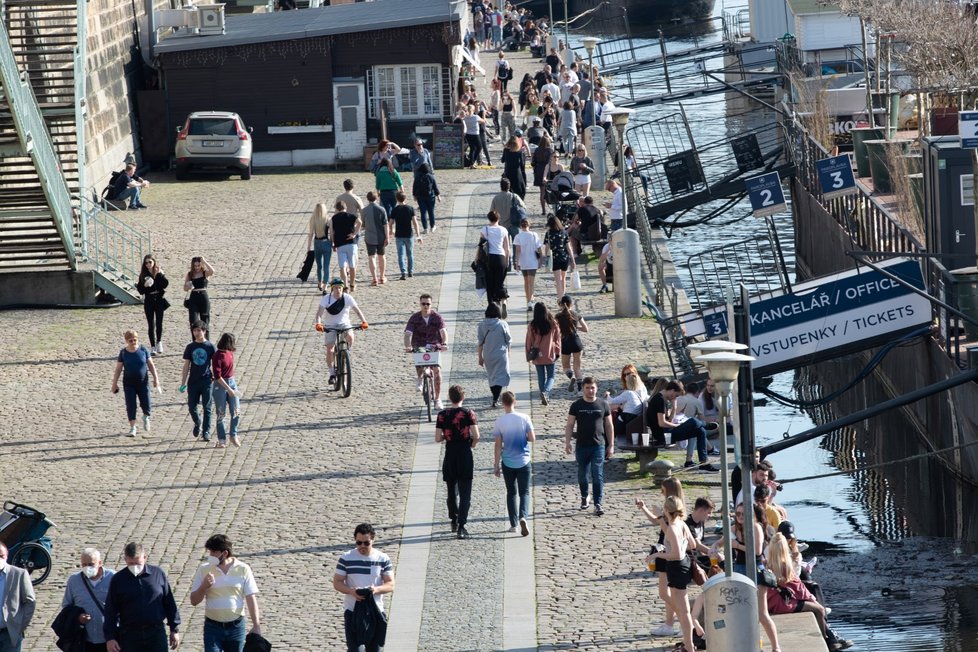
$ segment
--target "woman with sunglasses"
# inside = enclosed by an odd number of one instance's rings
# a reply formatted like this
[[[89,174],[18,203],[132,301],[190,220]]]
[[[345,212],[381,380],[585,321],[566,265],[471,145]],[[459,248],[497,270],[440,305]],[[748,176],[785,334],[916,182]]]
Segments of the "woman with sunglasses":
[[[118,382],[121,374],[123,381],[123,387],[129,427],[128,436],[135,437],[137,432],[136,425],[136,412],[137,398],[143,414],[144,431],[149,432],[151,428],[151,404],[149,386],[149,375],[152,375],[154,388],[160,389],[158,374],[150,351],[138,343],[138,337],[135,331],[130,329],[124,332],[125,347],[119,351],[110,389],[113,394],[118,393],[119,389]]]
[[[589,193],[591,182],[591,175],[594,170],[594,164],[591,158],[587,154],[587,150],[583,144],[579,144],[576,148],[574,157],[570,160],[569,171],[574,175],[575,189],[582,196],[586,197]]]
[[[152,354],[162,353],[163,318],[165,310],[169,308],[170,304],[164,297],[165,291],[168,286],[168,281],[153,254],[147,254],[143,260],[143,265],[136,286],[138,292],[144,296],[144,312],[146,317]]]

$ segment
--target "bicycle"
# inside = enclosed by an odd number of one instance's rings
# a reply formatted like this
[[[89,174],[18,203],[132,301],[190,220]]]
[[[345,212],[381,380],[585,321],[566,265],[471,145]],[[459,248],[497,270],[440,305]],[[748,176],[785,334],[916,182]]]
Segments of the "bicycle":
[[[435,401],[434,384],[434,375],[432,371],[432,367],[440,366],[440,351],[426,348],[418,348],[413,351],[413,357],[415,366],[423,367],[421,376],[422,386],[422,396],[427,413],[427,421],[432,422],[432,409]]]
[[[342,335],[351,330],[366,330],[367,325],[365,322],[359,325],[340,328],[326,327],[320,324],[315,325],[318,332],[333,332],[337,334],[335,357],[335,363],[336,367],[334,380],[331,387],[332,391],[342,392],[343,398],[348,398],[352,390],[352,368],[348,342]]]

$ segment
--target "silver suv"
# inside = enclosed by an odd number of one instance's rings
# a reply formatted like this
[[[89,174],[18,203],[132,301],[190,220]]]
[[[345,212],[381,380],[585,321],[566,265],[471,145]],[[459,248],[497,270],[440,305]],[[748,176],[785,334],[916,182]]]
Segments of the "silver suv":
[[[213,111],[191,113],[188,117],[183,126],[178,128],[175,149],[176,179],[182,180],[187,178],[187,173],[191,168],[238,172],[243,180],[251,179],[252,168],[252,128],[246,128],[240,116],[233,112]]]

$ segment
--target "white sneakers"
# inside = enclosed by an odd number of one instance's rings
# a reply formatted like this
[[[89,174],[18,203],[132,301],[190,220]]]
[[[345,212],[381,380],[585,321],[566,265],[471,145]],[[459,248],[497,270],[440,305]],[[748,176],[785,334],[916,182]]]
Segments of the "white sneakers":
[[[416,384],[416,390],[420,392],[421,390],[422,392],[423,382],[423,377],[418,377]]]
[[[657,637],[670,637],[676,635],[676,630],[674,629],[674,625],[670,625],[664,622],[663,624],[651,630],[651,635]]]
[[[157,343],[156,347],[156,351],[159,355],[160,354],[164,353],[162,342],[161,341]]]
[[[144,431],[148,433],[151,431],[151,420],[149,415],[145,414],[143,416],[143,421]]]
[[[137,435],[137,429],[135,425],[132,425],[128,433],[129,438],[130,437],[136,437]]]
[[[440,410],[444,409],[443,407],[443,403],[441,399],[436,399],[434,405],[435,409]]]

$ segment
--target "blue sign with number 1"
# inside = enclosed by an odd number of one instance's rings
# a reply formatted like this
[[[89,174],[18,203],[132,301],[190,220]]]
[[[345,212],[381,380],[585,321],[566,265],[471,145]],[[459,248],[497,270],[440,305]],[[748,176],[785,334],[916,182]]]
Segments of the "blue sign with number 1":
[[[775,214],[786,210],[786,203],[780,179],[778,172],[772,172],[759,176],[745,179],[745,186],[749,196],[755,217],[763,217]]]
[[[816,161],[816,167],[823,196],[823,199],[830,199],[857,192],[850,157],[846,154]]]

